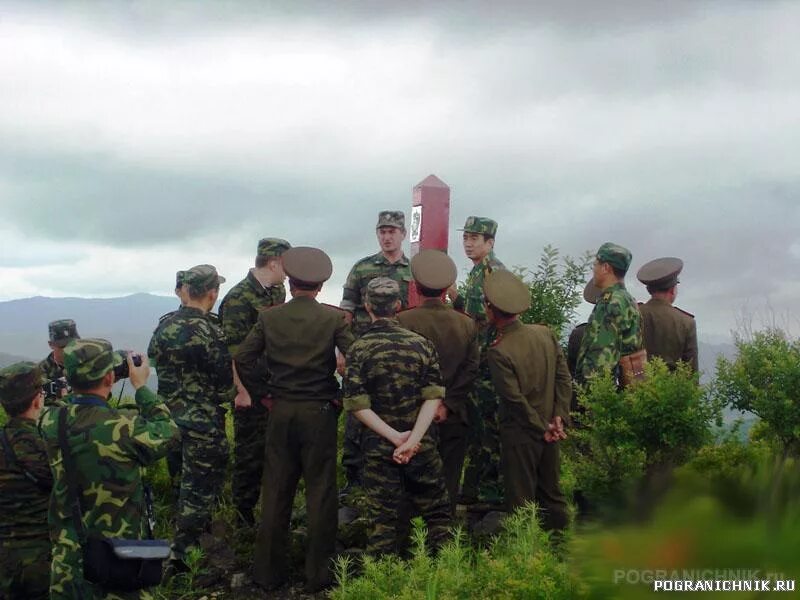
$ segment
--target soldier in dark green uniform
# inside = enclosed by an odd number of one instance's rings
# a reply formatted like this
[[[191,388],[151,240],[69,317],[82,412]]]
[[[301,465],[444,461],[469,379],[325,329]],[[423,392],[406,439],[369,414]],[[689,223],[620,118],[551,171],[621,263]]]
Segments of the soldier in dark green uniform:
[[[74,320],[70,319],[61,319],[48,323],[49,343],[52,352],[38,364],[45,379],[45,406],[64,405],[62,399],[68,392],[63,367],[63,349],[71,340],[80,338]]]
[[[254,268],[250,269],[246,277],[231,289],[220,304],[219,314],[230,354],[234,356],[239,346],[255,323],[261,310],[284,302],[286,295],[284,284],[285,276],[280,256],[292,246],[286,240],[275,238],[263,238],[258,242]],[[242,523],[248,525],[254,524],[253,510],[258,500],[263,469],[264,453],[264,442],[268,416],[266,408],[259,402],[253,402],[234,369],[234,381],[236,388],[233,417],[234,421],[234,443],[232,485],[233,502]]]
[[[400,288],[396,281],[380,276],[367,285],[366,308],[373,322],[370,328],[352,345],[346,368],[344,406],[365,425],[363,483],[370,526],[367,551],[371,556],[398,552],[398,532],[406,526],[400,522],[401,509],[408,501],[427,523],[429,540],[435,549],[446,539],[451,516],[450,505],[435,437],[429,428],[444,395],[436,350],[429,340],[400,326],[394,315],[400,306]]]
[[[0,598],[8,600],[48,599],[50,564],[50,544],[47,516],[52,480],[44,442],[41,438],[36,424],[44,405],[43,376],[40,368],[33,362],[20,362],[0,370],[0,401],[9,419],[0,433],[0,526]]]
[[[640,314],[636,302],[624,286],[624,277],[630,265],[632,256],[629,250],[616,244],[608,242],[603,244],[598,250],[593,267],[593,282],[602,292],[589,319],[582,341],[577,361],[576,374],[579,382],[584,382],[597,374],[617,370],[622,358],[634,355],[643,349]]]
[[[217,300],[220,284],[225,281],[212,265],[198,265],[184,272],[184,281],[188,291],[185,305],[164,321],[155,342],[154,353],[158,361],[159,374],[167,371],[178,384],[166,400],[173,409],[173,417],[181,432],[182,472],[170,571],[180,571],[186,568],[184,562],[188,549],[196,545],[200,536],[210,525],[212,510],[221,493],[228,459],[228,446],[225,434],[225,409],[233,383],[231,358],[221,329],[209,312]]]
[[[470,404],[472,412],[470,424],[472,429],[463,487],[462,500],[466,503],[477,501],[493,504],[502,503],[503,488],[500,467],[499,429],[497,416],[498,398],[493,386],[486,359],[486,351],[494,338],[495,330],[487,318],[484,306],[484,280],[488,273],[498,270],[505,270],[505,265],[494,255],[494,244],[498,226],[496,222],[485,217],[469,216],[463,228],[463,244],[466,255],[474,264],[467,278],[463,295],[459,295],[454,285],[450,288],[449,293],[455,308],[464,310],[477,323],[481,355],[480,366],[473,400]]]
[[[650,261],[639,269],[637,277],[646,287],[652,298],[646,303],[639,305],[642,320],[644,343],[649,358],[655,356],[664,360],[670,369],[674,369],[678,361],[682,361],[690,365],[694,371],[698,372],[698,350],[696,324],[693,315],[674,306],[677,295],[678,276],[683,269],[683,262],[680,258],[666,257]]]
[[[379,253],[361,259],[352,268],[346,280],[340,307],[349,312],[354,334],[357,338],[369,327],[371,322],[364,305],[367,285],[375,277],[387,277],[398,282],[400,289],[400,300],[403,307],[407,306],[408,286],[412,278],[408,259],[403,252],[402,243],[406,234],[404,213],[400,211],[381,211],[378,216],[376,235],[381,249]],[[361,440],[364,428],[348,413],[346,419],[342,463],[345,470],[348,491],[360,485],[362,463]]]
[[[506,503],[510,511],[534,499],[541,509],[543,527],[549,531],[562,531],[567,525],[567,504],[559,486],[560,455],[558,441],[565,438],[564,427],[568,419],[571,394],[571,378],[558,340],[547,326],[523,324],[516,316],[530,307],[530,290],[520,279],[508,271],[496,271],[486,277],[485,288],[488,315],[499,331],[486,355],[495,387],[500,397],[500,430]]]
[[[452,259],[443,252],[436,250],[423,250],[411,259],[411,267],[416,286],[422,301],[418,307],[399,312],[397,318],[401,325],[423,336],[432,342],[436,348],[446,393],[443,403],[438,409],[434,420],[437,424],[439,447],[448,493],[454,510],[457,498],[466,451],[469,418],[468,404],[478,372],[480,354],[475,322],[466,315],[455,310],[443,301],[445,292],[456,280],[457,269]]]
[[[176,441],[178,430],[162,400],[145,386],[150,367],[145,356],[138,368],[128,356],[128,367],[138,412],[121,412],[107,404],[115,378],[114,370],[122,361],[109,342],[101,339],[75,340],[65,348],[65,372],[74,392],[67,398],[68,406],[44,412],[41,427],[54,480],[49,516],[53,549],[50,583],[50,598],[54,600],[73,600],[77,598],[153,598],[147,590],[128,592],[111,592],[84,580],[81,538],[76,529],[58,433],[59,419],[66,418],[66,441],[76,467],[75,479],[82,523],[88,536],[134,539],[144,539],[149,537],[141,470],[165,455],[168,447]]]
[[[235,355],[236,369],[253,397],[271,406],[265,449],[261,520],[256,544],[253,575],[255,581],[268,589],[279,587],[287,581],[288,530],[294,496],[301,475],[305,481],[307,517],[306,587],[309,592],[315,592],[332,584],[331,561],[334,553],[337,528],[337,500],[336,469],[338,404],[340,392],[336,377],[336,349],[346,355],[354,339],[342,310],[318,303],[315,298],[332,273],[332,263],[325,253],[316,248],[298,247],[286,251],[282,258],[293,298],[284,304],[261,311],[255,324]],[[264,357],[266,369],[260,368]]]

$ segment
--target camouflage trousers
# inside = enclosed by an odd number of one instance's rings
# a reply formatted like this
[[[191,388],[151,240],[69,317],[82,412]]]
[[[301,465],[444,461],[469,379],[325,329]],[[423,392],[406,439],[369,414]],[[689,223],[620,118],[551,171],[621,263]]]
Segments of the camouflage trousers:
[[[177,510],[176,530],[172,546],[172,558],[185,559],[188,548],[197,545],[200,537],[210,526],[213,510],[216,506],[221,495],[226,472],[228,457],[228,444],[223,430],[204,432],[181,428],[182,462],[181,484]]]
[[[7,600],[47,599],[49,592],[50,557],[51,544],[48,538],[42,539],[26,539],[4,540],[0,543],[0,598]]]
[[[264,463],[265,438],[269,414],[263,406],[256,404],[250,409],[233,409],[234,431],[234,444],[232,482],[232,492],[233,502],[239,517],[244,524],[254,524],[253,510],[259,500]]]
[[[468,443],[466,465],[462,490],[463,496],[483,502],[502,504],[504,497],[502,475],[500,468],[500,444],[498,411],[499,401],[488,371],[482,367],[480,375],[475,384],[473,400],[469,405],[470,438]]]
[[[404,533],[408,531],[408,523],[404,522],[410,514],[419,514],[428,527],[428,543],[434,551],[448,539],[451,520],[451,506],[445,485],[441,457],[434,447],[423,449],[406,465],[399,465],[392,460],[393,447],[389,444],[371,439],[366,444],[372,447],[365,455],[363,474],[366,516],[370,525],[366,553],[372,556],[401,553]]]

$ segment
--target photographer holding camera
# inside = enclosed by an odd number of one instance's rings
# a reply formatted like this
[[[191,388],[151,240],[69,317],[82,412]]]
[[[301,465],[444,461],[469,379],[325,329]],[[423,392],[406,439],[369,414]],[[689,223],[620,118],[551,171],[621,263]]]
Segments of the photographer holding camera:
[[[77,330],[75,321],[71,319],[60,319],[48,323],[48,344],[52,352],[38,364],[44,376],[45,406],[64,406],[63,398],[70,392],[64,375],[64,348],[71,340],[80,339]]]
[[[43,416],[41,428],[54,477],[53,491],[49,517],[51,537],[54,541],[50,585],[51,599],[93,598],[115,591],[115,597],[134,598],[147,597],[143,588],[158,582],[140,573],[138,578],[126,578],[121,582],[107,579],[119,559],[106,557],[107,564],[97,565],[98,547],[117,547],[121,541],[130,549],[151,536],[147,515],[141,468],[163,457],[178,437],[178,430],[163,400],[145,386],[150,370],[147,358],[131,353],[114,352],[110,343],[101,339],[76,339],[64,347],[64,369],[73,393],[65,398],[67,406],[51,410]],[[138,414],[123,414],[108,404],[112,387],[118,375],[125,375],[122,354],[126,354],[129,378],[134,388]],[[160,579],[160,560],[156,577]]]

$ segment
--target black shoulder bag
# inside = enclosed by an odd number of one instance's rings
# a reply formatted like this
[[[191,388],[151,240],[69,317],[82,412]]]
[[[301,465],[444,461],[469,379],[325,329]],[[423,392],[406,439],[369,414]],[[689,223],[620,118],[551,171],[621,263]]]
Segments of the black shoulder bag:
[[[59,411],[58,428],[58,437],[66,477],[68,504],[82,549],[84,578],[88,581],[109,590],[118,591],[133,591],[158,585],[161,581],[163,561],[169,556],[169,540],[110,538],[96,534],[88,534],[83,524],[75,460],[70,450],[67,437],[67,407],[62,407]],[[149,537],[152,537],[152,530],[148,522]]]

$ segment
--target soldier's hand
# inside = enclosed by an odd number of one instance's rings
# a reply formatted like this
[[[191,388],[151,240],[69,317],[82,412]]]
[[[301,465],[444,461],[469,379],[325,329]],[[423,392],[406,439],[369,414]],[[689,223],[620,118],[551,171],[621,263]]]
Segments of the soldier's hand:
[[[133,351],[128,351],[127,358],[129,373],[129,378],[131,383],[136,390],[145,385],[150,374],[150,369],[148,357],[143,354],[139,354]],[[141,363],[138,367],[134,364],[133,359],[134,355],[135,355],[141,358]]]
[[[346,364],[345,361],[345,357],[337,348],[336,353],[336,371],[340,376],[344,377]]]
[[[449,414],[449,411],[447,407],[443,402],[437,408],[433,418],[433,422],[438,424],[446,421]]]
[[[544,434],[544,440],[549,443],[556,442],[560,440],[567,439],[567,436],[564,430],[563,423],[561,417],[555,416],[548,425],[547,429]]]
[[[453,302],[454,302],[458,296],[458,290],[457,286],[454,284],[447,289],[447,295],[452,303]]]
[[[251,397],[245,388],[243,386],[237,389],[237,393],[234,399],[234,409],[248,409],[252,407],[252,401]]]
[[[398,447],[402,446],[409,438],[411,434],[411,430],[407,430],[409,431],[397,432],[396,437],[395,435],[391,440],[397,448]]]
[[[407,440],[405,443],[395,449],[393,453],[393,460],[398,464],[408,464],[413,457],[419,450],[421,445],[418,443],[412,445]]]
[[[348,325],[352,325],[353,317],[353,313],[348,310],[344,310],[344,318]]]

